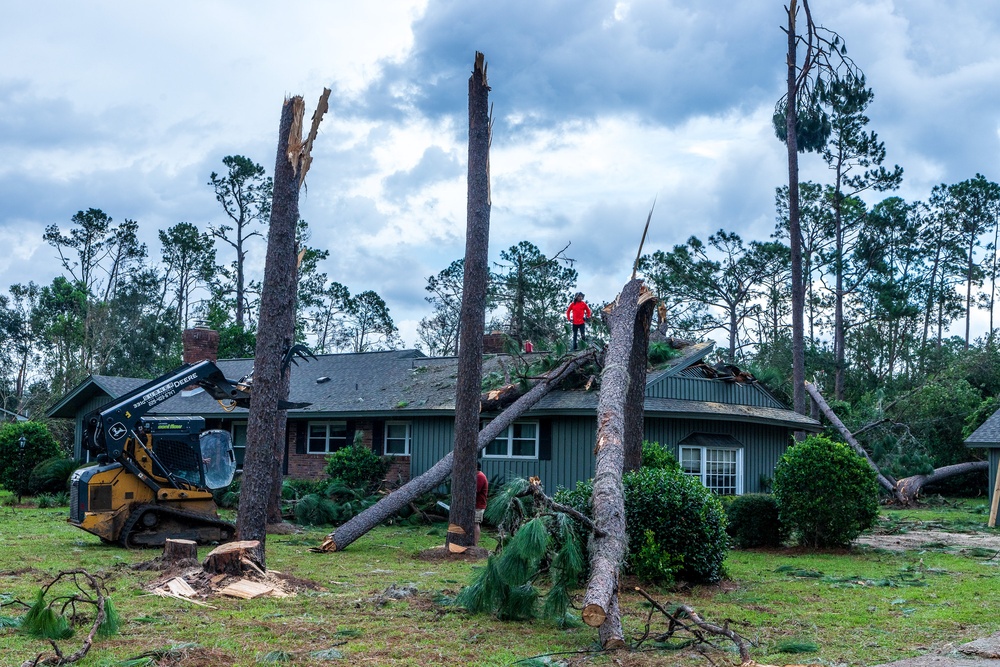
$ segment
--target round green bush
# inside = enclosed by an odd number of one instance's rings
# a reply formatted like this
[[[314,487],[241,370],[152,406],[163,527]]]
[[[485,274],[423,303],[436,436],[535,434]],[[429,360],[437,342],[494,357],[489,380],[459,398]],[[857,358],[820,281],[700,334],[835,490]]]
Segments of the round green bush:
[[[777,503],[773,495],[767,494],[748,494],[733,497],[726,508],[728,523],[727,531],[737,548],[778,547],[788,538],[788,531],[780,520]]]
[[[30,473],[36,465],[43,461],[60,455],[60,447],[44,424],[29,421],[5,424],[0,429],[0,485],[12,492],[25,494],[29,492],[28,484]],[[20,439],[23,434],[25,438],[25,447],[22,454]]]
[[[725,514],[718,499],[696,479],[675,468],[643,468],[624,476],[626,522],[629,544],[627,571],[649,580],[668,583],[674,578],[692,582],[714,582],[721,578],[728,545]],[[558,501],[591,516],[592,481],[578,483],[575,489],[559,491],[555,496]]]
[[[874,470],[855,452],[845,444],[834,442],[824,437],[812,436],[788,449],[779,461],[775,470],[773,487],[781,521],[789,528],[800,545],[816,547],[846,546],[863,531],[873,526],[878,516],[878,487]]]
[[[672,469],[679,470],[680,466],[676,458],[672,452],[658,443],[644,440],[642,444],[642,467],[661,469]]]
[[[352,489],[363,489],[365,493],[371,493],[377,490],[385,476],[391,462],[389,457],[380,456],[371,449],[358,444],[353,444],[335,452],[328,457],[325,471],[333,479],[339,479]]]
[[[35,495],[43,493],[54,494],[67,491],[69,487],[69,479],[74,470],[79,467],[80,463],[73,459],[69,459],[62,456],[56,456],[42,461],[33,468],[29,477],[27,489],[29,493]]]

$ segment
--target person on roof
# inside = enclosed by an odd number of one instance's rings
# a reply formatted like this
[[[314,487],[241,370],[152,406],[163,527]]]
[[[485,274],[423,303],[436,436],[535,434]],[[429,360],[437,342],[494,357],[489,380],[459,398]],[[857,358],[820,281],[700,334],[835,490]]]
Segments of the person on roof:
[[[566,311],[567,320],[572,324],[573,336],[573,350],[578,350],[578,334],[581,341],[586,344],[586,323],[589,321],[592,314],[591,310],[584,300],[584,294],[581,292],[577,292],[573,301],[568,307]]]

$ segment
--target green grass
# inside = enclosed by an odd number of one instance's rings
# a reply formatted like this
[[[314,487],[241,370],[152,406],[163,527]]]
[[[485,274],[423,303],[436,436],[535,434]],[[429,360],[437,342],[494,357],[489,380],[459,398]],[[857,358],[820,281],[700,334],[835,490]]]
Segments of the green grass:
[[[134,571],[128,566],[157,556],[157,550],[130,551],[101,544],[98,539],[66,523],[66,508],[42,509],[3,506],[0,517],[0,617],[23,614],[10,598],[31,602],[38,588],[63,569],[80,567],[105,577],[122,622],[118,636],[99,640],[81,665],[111,666],[147,652],[174,649],[175,664],[220,665],[293,664],[409,665],[450,664],[504,666],[538,654],[593,650],[597,632],[584,626],[562,630],[548,623],[505,623],[436,604],[437,595],[452,596],[467,582],[475,563],[416,560],[415,553],[442,544],[441,530],[427,527],[381,527],[340,553],[314,554],[306,549],[319,543],[329,529],[316,529],[294,536],[268,536],[268,567],[314,582],[324,588],[287,598],[211,599],[212,609],[147,594],[144,588],[159,573]],[[873,550],[815,552],[788,550],[732,551],[725,564],[729,579],[717,586],[699,586],[677,592],[646,589],[662,604],[686,603],[711,622],[724,623],[756,644],[751,655],[761,663],[875,664],[982,637],[999,629],[991,611],[1000,607],[1000,565],[985,554],[932,549],[900,554]],[[976,522],[983,530],[986,517],[966,505],[884,513],[900,522]],[[0,640],[12,664],[49,650],[46,642],[0,627]],[[638,666],[659,664],[706,665],[705,658],[689,650],[634,653],[624,664]],[[641,635],[651,607],[631,592],[621,598],[627,634]],[[373,600],[391,584],[415,584],[418,596],[380,605]],[[735,661],[736,653],[715,653],[715,664]],[[665,623],[652,616],[652,635],[665,630]],[[79,647],[79,637],[61,643],[67,653]],[[613,665],[608,657],[591,657],[587,664]]]

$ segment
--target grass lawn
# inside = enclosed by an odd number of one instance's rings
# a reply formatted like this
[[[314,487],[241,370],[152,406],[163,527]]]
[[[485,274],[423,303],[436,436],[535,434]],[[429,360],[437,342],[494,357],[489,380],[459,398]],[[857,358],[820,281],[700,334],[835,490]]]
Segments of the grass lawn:
[[[131,570],[131,565],[156,557],[158,550],[126,550],[110,546],[66,523],[67,508],[42,509],[0,506],[0,617],[24,613],[10,599],[28,600],[61,569],[81,568],[104,577],[124,624],[119,636],[97,641],[82,665],[115,665],[151,650],[192,643],[174,660],[134,663],[195,666],[268,664],[283,660],[298,665],[509,665],[534,655],[595,650],[596,631],[583,626],[563,630],[545,622],[513,623],[472,615],[436,603],[437,594],[454,595],[468,580],[474,564],[415,559],[419,551],[444,544],[443,530],[429,527],[381,527],[340,553],[317,554],[306,551],[324,538],[326,529],[268,538],[267,567],[317,583],[323,590],[301,592],[294,597],[246,599],[211,598],[211,608],[147,594],[143,587],[160,573]],[[761,663],[876,664],[975,639],[1000,629],[993,613],[1000,605],[1000,557],[980,549],[930,548],[900,554],[871,548],[817,553],[793,549],[731,552],[725,564],[729,578],[717,586],[698,586],[678,591],[648,590],[661,604],[687,603],[708,621],[729,626],[756,644],[750,654]],[[886,531],[918,530],[926,523],[987,531],[981,502],[884,513]],[[694,650],[655,649],[611,657],[592,654],[552,656],[551,661],[600,665],[711,665]],[[46,642],[0,628],[1,664],[13,664],[50,650]],[[633,592],[622,597],[627,634],[642,635],[650,607]],[[413,598],[386,602],[377,599],[390,584],[414,584],[419,592]],[[728,642],[718,642],[723,649],[708,653],[716,664],[739,662]],[[59,644],[67,654],[80,646],[80,637]],[[332,659],[313,654],[333,647],[344,657]],[[665,624],[654,615],[653,633],[665,630]],[[649,640],[640,648],[653,649]]]

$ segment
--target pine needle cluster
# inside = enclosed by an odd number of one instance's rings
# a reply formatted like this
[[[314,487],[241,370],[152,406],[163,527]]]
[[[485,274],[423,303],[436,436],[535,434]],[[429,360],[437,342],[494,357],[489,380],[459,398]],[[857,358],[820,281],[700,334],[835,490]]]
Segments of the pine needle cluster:
[[[505,485],[487,507],[486,519],[501,528],[501,552],[489,557],[485,567],[474,575],[472,583],[459,593],[456,603],[473,613],[487,613],[503,620],[549,619],[563,626],[571,624],[569,591],[576,585],[584,568],[582,551],[572,520],[568,515],[539,506],[527,495],[528,481],[516,479]],[[538,585],[548,585],[548,592],[543,595]]]

